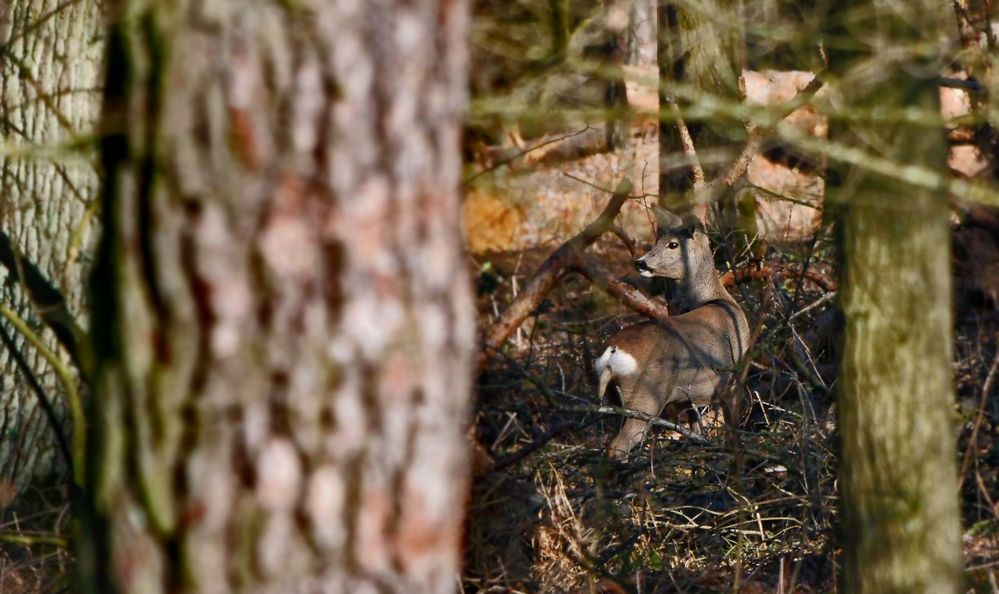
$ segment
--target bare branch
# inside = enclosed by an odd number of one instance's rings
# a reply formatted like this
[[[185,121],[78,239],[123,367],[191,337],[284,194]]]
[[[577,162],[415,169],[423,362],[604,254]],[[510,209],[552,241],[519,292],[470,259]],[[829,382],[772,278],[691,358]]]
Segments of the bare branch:
[[[759,151],[762,138],[762,132],[757,125],[750,122],[747,126],[748,139],[745,146],[726,174],[713,183],[720,184],[725,187],[731,187],[744,176],[749,166]],[[819,77],[815,76],[803,89],[796,94],[792,100],[783,105],[784,109],[777,117],[778,122],[791,115],[794,111],[809,102],[822,87],[823,83]]]
[[[484,352],[485,357],[490,357],[539,305],[547,294],[566,271],[575,258],[604,233],[612,228],[614,220],[632,190],[632,183],[627,179],[622,179],[605,209],[599,217],[578,234],[562,245],[544,261],[520,294],[512,302],[489,331],[485,341]]]
[[[601,263],[591,258],[579,257],[572,260],[570,264],[571,269],[583,275],[594,284],[611,294],[627,306],[636,311],[651,318],[659,320],[665,320],[669,317],[668,308],[665,303],[649,297],[636,288],[618,279]]]
[[[543,139],[532,146],[518,150],[516,153],[501,159],[470,176],[463,181],[466,185],[481,176],[491,172],[520,158],[526,156],[530,153],[553,144],[559,143],[580,135],[592,129],[590,125],[579,130],[551,138]]]
[[[680,111],[678,104],[672,96],[667,96],[666,99],[669,106],[675,117],[675,123],[679,132],[681,143],[684,153],[691,161],[693,180],[693,186],[696,191],[700,190],[704,187],[706,182],[704,170],[699,160],[695,145],[692,137]]]
[[[804,274],[804,278],[811,282],[826,292],[833,292],[837,290],[837,282],[819,271],[812,268],[802,271],[802,265],[795,263],[775,263],[767,265],[758,265],[751,267],[745,267],[725,272],[721,277],[722,286],[730,287],[738,283],[768,279],[778,272],[783,272],[798,276]]]

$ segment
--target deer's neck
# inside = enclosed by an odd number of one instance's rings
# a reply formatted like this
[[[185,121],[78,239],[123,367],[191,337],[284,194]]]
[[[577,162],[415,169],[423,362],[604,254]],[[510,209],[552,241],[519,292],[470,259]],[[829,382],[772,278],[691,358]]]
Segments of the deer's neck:
[[[671,315],[681,314],[693,310],[710,302],[722,300],[731,301],[731,297],[722,285],[717,272],[712,265],[706,265],[695,271],[688,279],[668,281],[668,304]]]

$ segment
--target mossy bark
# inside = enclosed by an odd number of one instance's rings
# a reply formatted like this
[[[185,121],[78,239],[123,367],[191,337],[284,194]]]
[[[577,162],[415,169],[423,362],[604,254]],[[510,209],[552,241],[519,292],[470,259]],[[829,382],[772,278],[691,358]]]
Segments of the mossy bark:
[[[0,230],[11,238],[11,247],[40,270],[65,298],[70,312],[84,318],[85,281],[91,258],[97,202],[97,172],[88,147],[99,112],[104,27],[98,2],[50,0],[0,0],[0,175],[3,197],[0,207]],[[6,502],[6,495],[20,492],[29,481],[64,473],[66,466],[56,447],[56,438],[37,398],[5,348],[0,348],[0,493],[0,501]],[[55,336],[42,325],[40,312],[7,269],[0,268],[0,301],[13,309],[44,342],[70,365],[68,355],[57,350]],[[17,337],[18,346],[64,423],[60,430],[70,432],[64,389],[54,369],[6,322],[0,322]]]
[[[844,263],[841,302],[846,322],[839,392],[840,409],[843,577],[844,591],[853,593],[958,592],[962,574],[953,423],[952,344],[949,208],[944,192],[912,188],[856,168],[844,172],[833,197],[842,210],[838,219]],[[842,7],[833,18],[830,46],[854,49],[830,55],[835,76],[831,97],[834,106],[890,115],[914,108],[938,114],[937,77],[940,67],[933,54],[947,16],[933,3],[855,2]],[[894,160],[900,167],[915,165],[944,171],[946,150],[943,129],[887,119],[873,123],[833,126],[834,139]]]
[[[452,590],[458,565],[466,476],[465,427],[475,320],[459,235],[458,207],[460,118],[465,104],[467,7],[463,1],[179,1],[129,0],[113,6],[102,148],[104,232],[93,277],[96,369],[90,486],[93,524],[80,554],[92,591],[221,593],[230,592],[444,592]]]

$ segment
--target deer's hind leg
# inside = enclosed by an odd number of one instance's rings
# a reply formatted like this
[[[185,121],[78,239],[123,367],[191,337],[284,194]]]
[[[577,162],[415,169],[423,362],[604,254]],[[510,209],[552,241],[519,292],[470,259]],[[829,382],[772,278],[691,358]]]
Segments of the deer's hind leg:
[[[635,418],[627,418],[618,433],[611,441],[608,447],[607,456],[612,459],[625,459],[634,446],[642,441],[650,425],[647,421]],[[622,407],[647,414],[654,417],[659,415],[664,405],[655,395],[630,382],[618,382],[621,393]]]

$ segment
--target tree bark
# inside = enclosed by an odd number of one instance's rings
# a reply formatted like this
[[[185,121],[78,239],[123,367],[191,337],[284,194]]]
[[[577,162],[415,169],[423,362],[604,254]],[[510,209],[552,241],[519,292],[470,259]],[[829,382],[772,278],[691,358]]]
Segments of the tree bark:
[[[660,85],[660,113],[664,115],[660,125],[660,202],[668,208],[683,199],[694,183],[694,164],[685,153],[680,131],[671,111],[673,103],[681,110],[697,103],[688,92],[676,93],[680,86],[701,96],[736,101],[741,100],[740,78],[744,60],[743,37],[740,30],[733,28],[739,21],[739,3],[728,0],[705,0],[696,10],[664,0],[658,0],[658,58]],[[735,120],[705,122],[687,118],[685,122],[698,153],[698,159],[709,181],[728,168],[745,141],[742,122]]]
[[[948,203],[944,193],[911,188],[857,169],[846,171],[834,197],[845,205],[839,221],[844,261],[841,300],[846,323],[839,391],[842,456],[840,473],[843,504],[844,591],[854,593],[957,592],[961,581],[961,557],[953,424],[952,337]],[[850,48],[829,56],[836,76],[832,97],[837,106],[888,114],[916,108],[938,114],[937,76],[942,66],[924,48],[934,48],[946,19],[945,5],[927,1],[900,4],[876,1],[845,3],[829,22],[848,23],[850,28],[831,31],[829,47]],[[839,140],[905,164],[945,171],[946,146],[943,129],[924,129],[897,119],[840,130]],[[898,48],[892,52],[877,51],[879,47]]]
[[[104,230],[93,278],[96,373],[89,540],[79,553],[91,590],[138,593],[449,592],[456,582],[467,475],[465,431],[474,340],[473,306],[459,235],[460,120],[466,96],[466,2],[450,0],[175,1],[126,0],[116,3],[110,36],[102,157],[107,177],[103,193]]]
[[[4,192],[0,217],[0,232],[10,238],[10,255],[16,254],[32,264],[62,293],[69,311],[78,316],[84,314],[84,288],[92,244],[92,221],[95,217],[97,178],[94,162],[82,151],[71,147],[88,139],[99,114],[103,24],[98,3],[89,1],[67,2],[60,0],[0,0],[0,181]],[[66,471],[65,462],[57,451],[55,435],[36,394],[29,389],[27,378],[16,366],[9,351],[0,348],[0,483],[7,483],[18,493],[32,479],[42,479]],[[40,323],[47,313],[28,297],[9,269],[10,259],[0,271],[0,300],[38,334],[48,349],[57,350],[55,336]],[[8,333],[16,334],[17,350],[24,356],[45,393],[53,403],[64,432],[70,433],[64,390],[54,370],[22,336],[14,332],[7,321],[0,321]],[[59,353],[68,366],[68,353]]]
[[[603,0],[604,18],[604,26],[608,35],[607,46],[608,62],[607,69],[611,76],[607,82],[606,106],[608,110],[606,121],[605,143],[608,151],[621,150],[629,145],[631,129],[624,68],[628,61],[631,32],[632,0]]]

